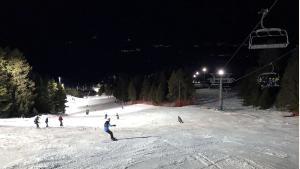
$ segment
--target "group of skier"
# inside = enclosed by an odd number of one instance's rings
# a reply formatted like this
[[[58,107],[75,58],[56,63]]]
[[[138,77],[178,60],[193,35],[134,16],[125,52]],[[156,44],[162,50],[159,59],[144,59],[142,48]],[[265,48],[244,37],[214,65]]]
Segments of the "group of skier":
[[[117,112],[116,114],[116,118],[119,119],[119,116]],[[107,117],[107,114],[105,114],[104,119],[107,119],[108,115]]]
[[[113,136],[113,132],[109,129],[109,127],[113,127],[117,126],[115,124],[113,125],[110,124],[110,118],[107,118],[108,116],[106,113],[104,117],[106,120],[104,124],[104,131],[109,134],[112,141],[117,141],[117,139]],[[40,116],[38,115],[37,115],[34,120],[34,124],[36,125],[36,128],[40,128],[39,125]],[[61,115],[59,115],[58,119],[60,123],[60,126],[63,126],[63,119]],[[89,115],[90,110],[89,109],[89,105],[85,106],[87,107],[86,111],[86,115]],[[46,127],[49,127],[48,123],[49,121],[48,117],[46,117],[45,121]],[[120,114],[116,113],[116,119],[119,119],[119,115]],[[121,105],[123,110],[123,102]],[[74,100],[74,98],[71,99]]]
[[[39,128],[39,125],[40,121],[39,123],[40,117],[41,116],[37,115],[34,120],[34,122],[37,128]],[[60,114],[58,119],[60,123],[60,126],[63,126],[63,119],[61,115]],[[45,121],[46,127],[49,127],[48,123],[49,121],[48,117],[46,117]]]
[[[117,139],[113,136],[113,132],[108,128],[110,127],[116,127],[115,123],[114,125],[110,124],[110,118],[106,118],[108,117],[106,113],[104,117],[106,119],[107,119],[104,124],[104,131],[109,134],[112,141],[117,141]],[[39,128],[39,121],[40,117],[38,114],[34,120],[34,124],[35,123],[37,128]],[[58,119],[60,123],[60,126],[63,126],[63,119],[61,115],[60,114]],[[180,116],[178,116],[178,122],[183,123],[183,122]],[[48,127],[48,117],[46,117],[45,122],[46,123],[46,127]],[[116,118],[119,119],[119,116],[117,112],[116,114]]]
[[[112,131],[108,128],[110,127],[114,127],[117,125],[111,125],[110,122],[110,118],[107,118],[107,114],[105,114],[105,119],[107,119],[104,124],[104,131],[109,134],[112,141],[117,141],[117,140],[113,135]],[[40,116],[38,115],[37,115],[34,120],[34,122],[37,128],[40,128],[39,125]],[[63,126],[63,119],[61,115],[59,115],[58,119],[60,123],[60,126]],[[45,121],[46,127],[49,127],[48,123],[49,121],[48,117],[46,117]],[[119,118],[119,116],[117,112],[116,116],[118,120]]]

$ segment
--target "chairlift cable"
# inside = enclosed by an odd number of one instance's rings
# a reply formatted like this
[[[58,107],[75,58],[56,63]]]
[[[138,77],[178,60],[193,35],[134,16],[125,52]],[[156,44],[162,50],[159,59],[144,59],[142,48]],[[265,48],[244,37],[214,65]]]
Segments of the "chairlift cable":
[[[240,78],[235,79],[234,82],[236,82],[240,80],[245,78],[246,77],[247,77],[252,74],[259,71],[268,66],[270,66],[270,64],[272,64],[277,61],[281,59],[291,53],[296,49],[298,48],[293,48],[295,49],[292,49],[279,57],[275,59],[269,63],[261,67],[260,67],[253,71],[245,75],[240,77]]]
[[[249,38],[252,32],[256,29],[257,29],[257,27],[261,24],[261,20],[260,20],[248,35],[240,45],[235,51],[233,54],[225,64],[223,68],[225,69],[226,67],[233,58],[235,57],[242,47],[246,42]],[[275,0],[268,10],[268,12],[269,14],[272,9],[276,4],[279,0]]]

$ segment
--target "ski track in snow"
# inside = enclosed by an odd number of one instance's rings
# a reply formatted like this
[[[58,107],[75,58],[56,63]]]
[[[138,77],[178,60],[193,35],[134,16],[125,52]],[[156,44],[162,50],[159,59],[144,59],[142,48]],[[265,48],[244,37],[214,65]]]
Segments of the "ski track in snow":
[[[133,105],[125,105],[123,110],[119,104],[114,103],[114,98],[103,97],[73,98],[68,95],[68,104],[67,114],[64,118],[64,127],[60,127],[56,116],[48,115],[50,128],[44,128],[43,120],[46,116],[42,116],[40,130],[33,127],[33,118],[0,119],[0,168],[9,169],[104,169],[137,169],[142,168],[171,169],[285,169],[295,169],[299,167],[299,130],[298,118],[283,118],[284,113],[272,110],[258,110],[254,108],[241,106],[241,100],[232,92],[225,93],[225,112],[214,109],[219,105],[216,101],[218,90],[200,89],[198,97],[198,105],[177,108],[171,107],[161,107],[141,104]],[[112,118],[111,124],[117,124],[116,128],[111,129],[119,140],[114,142],[110,141],[108,135],[103,132],[104,114]],[[177,122],[178,114],[184,120],[183,125]],[[89,108],[91,113],[87,116],[84,111]],[[120,116],[119,121],[114,117],[117,112]]]

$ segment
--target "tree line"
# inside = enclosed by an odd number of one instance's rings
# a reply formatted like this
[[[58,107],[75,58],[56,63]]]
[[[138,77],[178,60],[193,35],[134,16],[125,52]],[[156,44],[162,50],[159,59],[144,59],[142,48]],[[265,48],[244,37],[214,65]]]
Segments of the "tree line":
[[[186,70],[182,69],[171,71],[163,71],[151,74],[143,75],[138,75],[131,77],[129,75],[123,74],[116,76],[109,82],[100,87],[99,94],[105,93],[107,95],[113,95],[117,99],[124,102],[129,102],[127,101],[136,102],[140,101],[143,102],[150,102],[153,104],[161,104],[165,102],[172,102],[178,105],[188,104],[191,103],[194,93],[194,89],[190,73]]]
[[[273,63],[274,67],[274,72],[278,73],[280,77],[280,86],[271,88],[261,88],[257,83],[257,77],[262,73],[267,72],[271,72],[271,66],[265,68],[253,74],[247,78],[243,80],[240,86],[240,94],[244,101],[244,105],[251,105],[262,109],[266,109],[276,106],[280,110],[287,110],[295,112],[299,112],[299,48],[286,57],[289,59],[283,59]],[[280,52],[275,49],[268,49],[260,52],[259,54],[257,66],[252,68],[247,72],[251,72],[254,70],[271,62],[280,56]]]
[[[59,83],[52,79],[46,78],[32,72],[32,68],[27,61],[23,54],[17,49],[12,50],[8,48],[0,48],[0,117],[18,117],[22,116],[26,117],[33,116],[40,113],[52,113],[50,114],[64,113],[65,111],[66,93],[63,85]]]

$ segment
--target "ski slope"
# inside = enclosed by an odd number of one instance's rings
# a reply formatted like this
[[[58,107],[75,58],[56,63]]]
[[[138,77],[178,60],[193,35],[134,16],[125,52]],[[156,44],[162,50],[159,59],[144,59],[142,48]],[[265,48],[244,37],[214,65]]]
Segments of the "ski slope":
[[[231,91],[225,92],[224,107],[226,111],[219,111],[215,109],[218,105],[218,90],[201,89],[197,91],[197,105],[182,107],[164,107],[140,104],[134,105],[125,105],[123,109],[120,105],[115,103],[113,97],[99,96],[84,98],[75,98],[68,96],[67,110],[64,119],[64,127],[59,127],[58,117],[51,115],[42,115],[41,120],[41,129],[35,129],[32,118],[26,118],[0,119],[0,168],[11,169],[35,169],[39,168],[78,169],[134,169],[143,168],[174,169],[178,168],[189,169],[238,169],[242,168],[251,169],[299,169],[299,117],[282,117],[290,113],[271,110],[260,110],[250,107],[241,106],[241,100]],[[116,124],[116,128],[111,128],[115,136],[120,141],[114,142],[110,141],[109,135],[103,132],[104,116],[105,112],[111,119],[111,124]],[[49,118],[49,128],[45,128],[44,120],[46,116]],[[183,125],[177,122],[178,115],[184,120]],[[115,118],[116,112],[120,117],[119,121]],[[89,115],[85,115],[86,109],[90,110]]]

